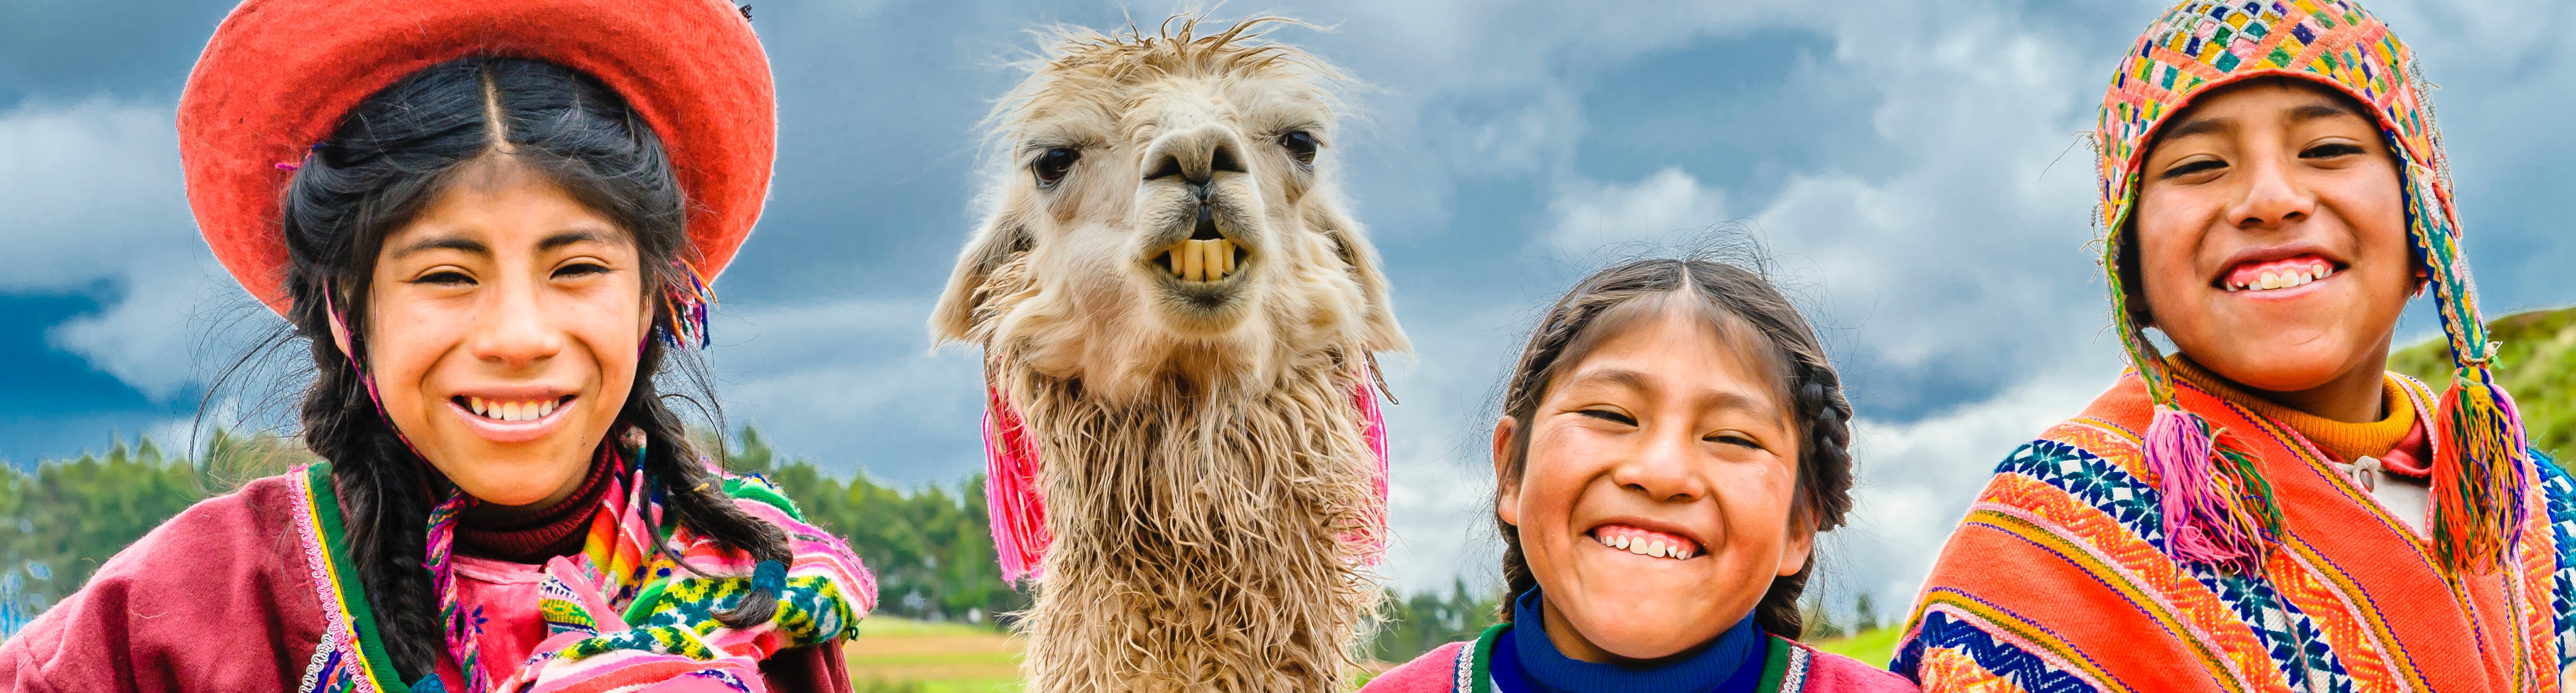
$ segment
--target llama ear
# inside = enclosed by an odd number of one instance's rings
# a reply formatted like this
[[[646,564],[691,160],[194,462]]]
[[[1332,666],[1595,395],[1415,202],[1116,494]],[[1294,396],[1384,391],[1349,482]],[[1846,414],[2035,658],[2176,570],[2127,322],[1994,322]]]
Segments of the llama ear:
[[[1014,256],[1029,251],[1032,239],[1025,226],[1015,215],[1007,211],[997,211],[975,233],[961,252],[951,276],[933,311],[929,325],[934,347],[948,342],[969,340],[979,299],[979,291],[993,270]]]
[[[1372,352],[1411,352],[1411,347],[1394,316],[1388,284],[1378,257],[1363,227],[1343,213],[1336,206],[1327,204],[1310,207],[1307,223],[1323,234],[1332,244],[1336,256],[1344,262],[1360,286],[1366,306],[1363,319],[1365,349]]]

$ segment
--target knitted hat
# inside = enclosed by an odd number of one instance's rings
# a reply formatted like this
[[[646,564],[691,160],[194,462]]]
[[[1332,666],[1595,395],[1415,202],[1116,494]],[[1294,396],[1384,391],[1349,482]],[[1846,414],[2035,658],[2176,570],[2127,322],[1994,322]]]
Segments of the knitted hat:
[[[2162,122],[2215,88],[2254,77],[2283,76],[2328,86],[2371,107],[2398,158],[2409,232],[2423,273],[2431,285],[2457,369],[2436,421],[2443,430],[2435,437],[2433,538],[2439,555],[2451,566],[2485,573],[2507,557],[2518,540],[2532,471],[2524,431],[2511,399],[2490,371],[2495,350],[2479,317],[2468,267],[2457,246],[2457,216],[2440,135],[2413,54],[2378,19],[2352,2],[2340,0],[2193,0],[2173,7],[2144,32],[2114,76],[2101,109],[2096,137],[2102,199],[2098,217],[2114,319],[2128,358],[2158,406],[2143,447],[2146,464],[2160,478],[2169,552],[2179,559],[2242,567],[2256,565],[2277,522],[2278,509],[2251,461],[2217,443],[2208,422],[2175,406],[2172,378],[2156,347],[2144,337],[2145,306],[2132,302],[2119,271],[2146,148]]]
[[[280,220],[281,193],[310,148],[330,136],[348,112],[366,98],[423,68],[466,57],[517,57],[557,64],[597,79],[628,102],[660,139],[690,205],[687,227],[692,247],[683,255],[704,280],[718,274],[753,227],[768,190],[775,149],[775,100],[768,62],[746,16],[725,0],[247,0],[233,10],[217,29],[188,80],[176,115],[187,190],[202,235],[237,281],[273,310],[285,315],[291,301],[284,284],[289,260]]]

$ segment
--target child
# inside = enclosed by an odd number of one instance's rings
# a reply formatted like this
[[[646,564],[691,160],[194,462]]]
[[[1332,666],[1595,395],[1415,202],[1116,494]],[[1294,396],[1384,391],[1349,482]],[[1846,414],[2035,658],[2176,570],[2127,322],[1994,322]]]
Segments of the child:
[[[51,691],[275,691],[848,690],[838,646],[874,602],[874,582],[843,543],[806,524],[767,482],[725,476],[698,456],[656,378],[704,343],[706,283],[749,231],[767,187],[775,136],[767,63],[744,17],[724,0],[249,0],[219,26],[181,100],[178,121],[190,197],[207,242],[249,291],[279,312],[310,345],[315,373],[301,406],[306,447],[326,461],[196,504],[104,564],[89,583],[0,647],[0,689]]]
[[[2374,17],[2348,1],[2185,4],[2166,13],[2129,52],[2101,112],[2102,217],[2114,319],[2134,369],[2085,411],[2012,454],[2000,467],[1933,568],[1893,667],[1931,691],[2558,690],[2576,627],[2575,557],[2565,545],[2576,516],[2567,474],[2527,445],[2511,399],[2500,387],[2457,240],[2457,215],[2436,128],[2409,50]],[[2446,394],[2384,369],[2394,327],[2409,295],[2431,291],[2458,367]],[[2179,353],[2166,358],[2141,330],[2159,329]]]
[[[1810,574],[1813,534],[1839,525],[1850,506],[1849,410],[1834,372],[1808,324],[1764,278],[1736,267],[1708,261],[1645,260],[1618,265],[1585,279],[1555,303],[1533,332],[1510,382],[1491,444],[1497,480],[1496,522],[1506,544],[1503,569],[1511,599],[1499,623],[1473,641],[1449,644],[1383,674],[1363,690],[1383,692],[1570,693],[1597,691],[1911,691],[1902,678],[1795,642],[1802,630],[1797,601]]]

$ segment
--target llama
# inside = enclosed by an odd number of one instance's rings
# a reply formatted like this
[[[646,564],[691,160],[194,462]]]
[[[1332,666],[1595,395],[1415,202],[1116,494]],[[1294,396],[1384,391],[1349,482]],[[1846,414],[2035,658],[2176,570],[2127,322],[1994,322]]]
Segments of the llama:
[[[1199,37],[1203,17],[1175,16],[1155,35],[1057,28],[1024,82],[1002,99],[989,119],[997,164],[982,201],[988,216],[966,245],[929,323],[935,343],[967,342],[983,349],[990,406],[986,428],[995,537],[1008,575],[1036,574],[1036,602],[1018,623],[1032,640],[1023,667],[1031,691],[1331,691],[1345,682],[1350,649],[1378,596],[1367,568],[1384,536],[1385,437],[1377,414],[1375,352],[1408,352],[1374,248],[1339,204],[1329,153],[1342,74],[1319,59],[1253,31],[1286,18],[1250,19]]]

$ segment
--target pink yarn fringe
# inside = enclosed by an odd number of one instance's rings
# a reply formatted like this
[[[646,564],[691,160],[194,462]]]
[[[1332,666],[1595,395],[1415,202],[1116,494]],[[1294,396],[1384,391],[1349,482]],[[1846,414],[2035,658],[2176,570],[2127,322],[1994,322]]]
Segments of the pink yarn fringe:
[[[986,486],[989,519],[999,562],[1006,580],[1015,581],[1041,573],[1041,561],[1053,538],[1047,528],[1043,497],[1039,487],[1039,454],[1015,409],[999,390],[988,390],[989,400],[983,427],[988,472]]]
[[[1364,438],[1375,460],[1374,487],[1374,503],[1364,518],[1365,527],[1358,536],[1347,538],[1360,546],[1363,564],[1376,565],[1381,561],[1386,543],[1385,518],[1389,492],[1390,466],[1390,450],[1386,425],[1370,378],[1363,376],[1353,389],[1354,401],[1362,416]]]
[[[2167,552],[2178,560],[2222,566],[2250,567],[2258,552],[2257,539],[2234,509],[2232,494],[2217,467],[2214,437],[2205,419],[2173,407],[2159,406],[2147,431],[2143,451],[2147,468],[2158,476],[2163,527],[2167,537]]]

